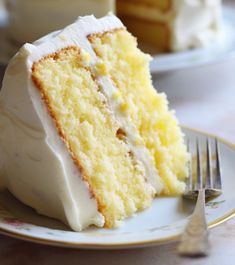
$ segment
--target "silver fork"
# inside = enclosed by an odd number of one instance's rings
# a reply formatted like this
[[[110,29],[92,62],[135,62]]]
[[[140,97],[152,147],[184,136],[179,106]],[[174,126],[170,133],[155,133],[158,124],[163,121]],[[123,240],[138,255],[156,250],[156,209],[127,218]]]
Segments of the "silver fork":
[[[209,254],[210,246],[208,236],[209,236],[205,214],[205,198],[221,195],[222,191],[221,168],[219,145],[217,139],[212,139],[206,138],[204,141],[197,138],[193,140],[188,140],[188,151],[191,157],[189,164],[189,176],[186,185],[186,191],[184,195],[185,198],[197,199],[196,205],[193,213],[181,237],[181,240],[178,249],[179,254],[189,256],[201,256]],[[205,152],[203,156],[203,148]]]

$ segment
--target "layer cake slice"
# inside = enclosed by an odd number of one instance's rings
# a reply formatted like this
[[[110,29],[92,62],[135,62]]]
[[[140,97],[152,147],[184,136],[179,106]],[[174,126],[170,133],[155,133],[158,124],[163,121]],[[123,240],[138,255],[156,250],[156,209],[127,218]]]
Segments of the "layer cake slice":
[[[80,231],[90,225],[111,228],[116,226],[124,219],[150,206],[155,195],[175,195],[183,193],[185,185],[183,181],[186,175],[186,164],[188,157],[183,140],[183,135],[173,112],[168,109],[168,104],[165,94],[157,93],[152,84],[149,69],[150,56],[143,53],[138,49],[136,40],[125,28],[117,17],[111,15],[98,19],[92,16],[81,17],[73,24],[58,32],[52,33],[32,44],[25,44],[11,61],[5,75],[0,100],[1,128],[0,145],[3,156],[5,185],[19,200],[32,207],[42,214],[59,219],[68,224],[74,231]]]

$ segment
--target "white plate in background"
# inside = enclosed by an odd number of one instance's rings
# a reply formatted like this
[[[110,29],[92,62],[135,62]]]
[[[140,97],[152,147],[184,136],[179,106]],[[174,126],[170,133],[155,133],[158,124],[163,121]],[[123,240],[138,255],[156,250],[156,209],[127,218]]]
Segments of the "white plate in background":
[[[153,55],[153,59],[151,63],[150,68],[152,73],[162,73],[170,71],[178,70],[187,68],[196,67],[209,64],[216,63],[226,60],[235,58],[235,6],[227,5],[225,4],[223,8],[223,34],[222,39],[207,48],[195,49],[180,52],[156,55]]]
[[[194,49],[180,52],[164,54],[154,55],[150,67],[152,73],[162,73],[170,71],[193,67],[220,62],[228,59],[235,58],[235,5],[229,5],[225,3],[223,9],[223,33],[224,37],[216,44],[207,48],[199,49]],[[0,64],[6,65],[11,57],[15,54],[16,50],[15,46],[7,40],[6,35],[6,31],[5,27],[7,16],[5,11],[0,9]]]

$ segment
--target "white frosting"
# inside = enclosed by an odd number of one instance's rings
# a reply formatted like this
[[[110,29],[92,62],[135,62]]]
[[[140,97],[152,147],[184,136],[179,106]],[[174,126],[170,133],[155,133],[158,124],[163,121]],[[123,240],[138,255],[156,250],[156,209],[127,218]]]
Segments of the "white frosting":
[[[170,42],[171,49],[177,51],[197,47],[203,47],[207,46],[220,38],[221,34],[221,0],[171,0],[172,8],[167,11],[162,12],[160,9],[157,9],[152,6],[145,4],[145,1],[135,3],[131,1],[119,0],[122,7],[122,15],[125,16],[125,15],[143,19],[147,21],[160,22],[168,23],[171,31],[170,38]]]
[[[4,185],[20,200],[36,209],[40,213],[59,219],[69,224],[73,230],[79,231],[92,224],[103,226],[105,218],[98,212],[96,201],[90,195],[88,185],[81,177],[69,154],[65,145],[60,138],[37,89],[31,79],[31,69],[34,62],[49,54],[71,45],[76,45],[91,55],[91,64],[95,65],[98,60],[87,38],[89,34],[108,31],[123,26],[119,19],[111,15],[98,20],[92,16],[83,17],[60,32],[52,33],[32,44],[25,44],[11,61],[4,77],[2,90],[0,98],[0,113],[1,117],[0,128],[0,145],[4,168]],[[121,112],[117,112],[117,102],[112,100],[113,93],[117,91],[109,77],[98,77],[104,94],[120,125],[127,133],[129,146],[146,173],[146,177],[156,192],[160,192],[162,185],[147,149],[143,147],[136,147],[134,143],[137,136],[136,132],[128,123]]]
[[[130,149],[133,153],[137,159],[137,161],[141,162],[139,165],[145,172],[147,180],[152,186],[154,189],[154,193],[160,193],[163,188],[163,184],[161,180],[155,167],[155,163],[152,156],[149,154],[149,150],[143,146],[135,143],[139,136],[135,129],[132,125],[130,120],[120,110],[120,100],[117,99],[113,100],[113,94],[117,93],[117,88],[114,86],[112,81],[107,77],[99,77],[98,81],[101,85],[102,91],[106,97],[111,108],[115,114],[115,118],[117,119],[119,123],[121,128],[123,128],[126,134],[127,138],[127,143]]]
[[[75,21],[78,15],[82,16],[94,14],[97,17],[101,17],[105,15],[110,11],[115,12],[115,1],[113,0],[50,0],[22,0],[18,1],[10,0],[7,3],[9,14],[9,19],[10,23],[9,28],[9,34],[12,39],[17,41],[22,44],[26,42],[32,42],[50,32],[61,29]]]
[[[172,39],[172,50],[183,50],[188,48],[201,47],[205,47],[213,43],[220,38],[221,34],[221,0],[174,0],[174,5],[176,13],[175,21],[172,25],[172,30],[173,34]]]

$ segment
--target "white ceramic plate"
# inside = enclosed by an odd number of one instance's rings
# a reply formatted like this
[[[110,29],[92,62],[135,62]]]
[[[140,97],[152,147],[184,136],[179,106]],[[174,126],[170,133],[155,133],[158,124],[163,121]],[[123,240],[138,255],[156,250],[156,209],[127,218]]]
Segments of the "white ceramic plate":
[[[153,60],[150,66],[152,73],[162,73],[170,71],[193,67],[220,62],[228,59],[235,58],[235,5],[232,6],[226,5],[223,8],[223,36],[218,42],[207,48],[199,49],[195,49],[181,52],[165,54],[153,56]]]
[[[90,228],[82,232],[74,232],[70,230],[61,223],[55,220],[39,215],[32,209],[22,204],[7,192],[2,192],[0,195],[0,232],[7,235],[27,240],[50,245],[57,245],[67,247],[105,249],[141,247],[169,242],[176,240],[183,230],[194,207],[194,203],[190,201],[186,201],[179,198],[173,198],[167,197],[155,199],[153,205],[148,209],[125,221],[121,227],[111,230],[95,228]],[[234,176],[235,168],[235,147],[221,140],[220,145],[223,170],[223,182],[224,192],[223,194],[207,203],[206,210],[206,216],[209,227],[212,227],[222,222],[235,215],[235,194],[234,190],[235,186],[235,180]],[[185,132],[190,138],[195,136],[204,137],[202,133],[193,131],[185,128]]]

